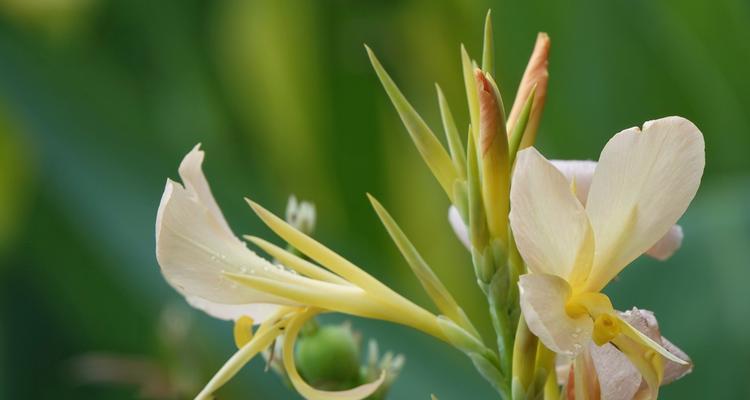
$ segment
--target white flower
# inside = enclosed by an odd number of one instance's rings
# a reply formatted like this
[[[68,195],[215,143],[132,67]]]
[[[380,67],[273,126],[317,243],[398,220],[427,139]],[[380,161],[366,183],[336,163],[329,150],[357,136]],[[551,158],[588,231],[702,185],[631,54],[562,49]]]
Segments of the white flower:
[[[530,272],[519,279],[521,309],[530,330],[549,348],[558,353],[576,356],[592,340],[599,345],[612,342],[625,354],[647,380],[651,396],[655,397],[662,379],[663,357],[678,363],[686,363],[633,327],[617,314],[608,298],[600,292],[622,269],[664,237],[685,211],[698,189],[705,162],[703,137],[699,130],[688,120],[676,116],[645,123],[643,129],[632,128],[616,134],[604,148],[592,178],[585,205],[579,200],[575,180],[572,185],[558,169],[533,148],[521,151],[516,162],[511,191],[510,221],[516,244]]]

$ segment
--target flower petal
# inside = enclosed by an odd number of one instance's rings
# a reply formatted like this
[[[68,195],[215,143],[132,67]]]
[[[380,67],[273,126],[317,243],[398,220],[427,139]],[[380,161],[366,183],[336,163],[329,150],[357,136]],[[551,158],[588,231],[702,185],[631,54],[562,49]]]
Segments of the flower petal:
[[[450,206],[449,211],[448,218],[451,226],[460,242],[468,249],[471,247],[468,233],[468,229],[461,216],[458,210],[455,206]]]
[[[290,381],[299,394],[309,400],[357,400],[367,398],[375,392],[385,380],[386,375],[384,371],[376,381],[364,384],[348,390],[338,391],[326,391],[317,389],[306,383],[297,370],[294,357],[294,346],[300,330],[307,320],[317,314],[316,310],[310,309],[294,318],[290,323],[284,337],[283,348],[283,360],[286,371]]]
[[[252,273],[268,277],[278,277],[288,273],[268,262],[251,251],[232,233],[218,208],[200,168],[203,154],[196,146],[184,159],[179,170],[186,187],[168,179],[158,211],[156,225],[156,255],[163,274],[168,282],[186,297],[196,297],[206,300],[208,304],[193,300],[209,313],[229,317],[228,310],[218,311],[211,303],[246,305],[250,303],[265,303],[290,304],[285,300],[244,287],[225,277],[222,272]],[[262,321],[261,315],[251,315],[255,320]]]
[[[511,191],[511,204],[510,221],[516,243],[531,272],[554,274],[572,282],[574,287],[579,280],[585,279],[593,258],[594,242],[592,232],[583,207],[573,194],[570,186],[561,173],[533,147],[520,152],[517,158]]]
[[[574,184],[576,196],[585,207],[588,194],[597,163],[589,160],[549,160],[565,177],[568,181]],[[672,256],[677,249],[681,246],[683,235],[682,228],[678,225],[673,225],[665,236],[664,236],[645,253],[658,260],[663,261]]]
[[[193,307],[203,311],[215,318],[225,320],[233,320],[235,321],[243,316],[250,316],[256,324],[264,321],[278,310],[279,306],[275,304],[260,303],[240,304],[225,304],[213,302],[197,296],[192,296],[188,295],[185,300]]]
[[[611,400],[632,400],[641,387],[642,379],[641,374],[623,353],[610,343],[605,344],[602,346],[597,346],[592,342],[590,345],[591,354],[598,377],[601,393],[601,398]]]
[[[698,189],[705,164],[704,140],[702,134],[694,124],[682,117],[668,117],[659,120],[646,122],[642,132],[635,127],[619,133],[608,142],[601,154],[589,192],[586,208],[597,243],[594,263],[587,289],[598,292],[629,263],[646,251],[665,235],[685,211]]]
[[[571,286],[563,279],[554,275],[533,273],[521,276],[519,282],[521,308],[528,327],[550,350],[560,354],[572,356],[578,354],[591,339],[593,328],[593,320],[587,315],[572,319],[566,312],[566,304],[571,295]]]

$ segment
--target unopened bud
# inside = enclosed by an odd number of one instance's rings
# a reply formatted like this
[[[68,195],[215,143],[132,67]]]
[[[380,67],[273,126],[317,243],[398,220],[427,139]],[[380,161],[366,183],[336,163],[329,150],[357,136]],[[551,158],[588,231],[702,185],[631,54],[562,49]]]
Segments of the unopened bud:
[[[356,336],[348,325],[323,325],[299,338],[296,346],[295,353],[296,364],[299,371],[306,381],[318,389],[331,390],[340,390],[352,388],[358,384],[360,367],[359,362],[359,345]]]
[[[289,198],[286,210],[286,221],[294,227],[307,235],[311,235],[315,229],[316,217],[316,210],[314,204],[306,201],[299,201],[293,194]]]
[[[505,122],[502,101],[496,85],[490,76],[477,68],[475,75],[479,101],[480,119],[479,142],[480,163],[482,172],[482,194],[489,231],[491,237],[500,239],[503,244],[507,244],[507,225],[509,205],[509,169],[508,139],[505,130]]]
[[[539,33],[536,42],[534,49],[528,63],[520,84],[511,110],[509,114],[507,124],[508,132],[512,132],[514,127],[523,111],[524,105],[534,87],[536,86],[534,100],[526,129],[519,148],[522,149],[533,145],[535,140],[542,113],[546,99],[548,79],[548,60],[550,44],[549,36],[545,33]]]

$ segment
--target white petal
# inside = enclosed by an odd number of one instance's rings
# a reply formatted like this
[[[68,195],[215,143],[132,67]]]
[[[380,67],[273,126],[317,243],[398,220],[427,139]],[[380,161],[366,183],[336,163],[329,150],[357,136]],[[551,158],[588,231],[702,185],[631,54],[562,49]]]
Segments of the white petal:
[[[520,277],[519,283],[521,308],[528,327],[548,348],[557,353],[571,356],[579,353],[590,340],[593,328],[593,323],[590,317],[586,315],[575,319],[570,317],[565,310],[565,306],[571,294],[571,289],[567,282],[561,278],[554,275],[542,274],[527,274]]]
[[[585,279],[593,258],[594,244],[592,233],[584,208],[574,195],[568,182],[561,173],[534,148],[529,148],[520,152],[517,159],[511,189],[511,204],[510,221],[516,243],[531,272],[554,274],[575,283],[580,279]],[[574,270],[576,276],[572,277]]]
[[[203,155],[197,148],[187,155],[180,168],[180,172],[186,187],[168,179],[158,212],[156,227],[156,252],[158,262],[167,281],[185,296],[197,296],[213,303],[232,304],[266,303],[289,304],[285,300],[250,289],[226,278],[224,272],[282,278],[286,273],[246,248],[243,242],[233,235],[216,204],[200,168]]]
[[[254,324],[258,324],[264,321],[278,310],[280,306],[273,304],[260,303],[242,304],[225,304],[212,302],[196,296],[187,296],[185,300],[193,307],[203,311],[214,318],[226,320],[236,320],[243,316],[250,316],[253,320]]]
[[[587,288],[593,291],[600,290],[629,263],[646,251],[665,235],[685,211],[693,198],[699,186],[705,162],[703,134],[689,121],[679,117],[670,117],[644,123],[643,133],[635,127],[619,133],[609,141],[602,152],[590,189],[586,207],[596,240],[596,251],[594,265]]]
[[[455,234],[459,240],[467,249],[471,248],[467,227],[464,222],[460,214],[455,206],[450,206],[448,215],[450,224],[453,229]]]
[[[585,205],[591,183],[597,164],[595,161],[585,160],[550,160],[551,163],[561,172],[568,182],[575,182],[576,196],[581,203]]]
[[[595,161],[583,160],[549,160],[565,177],[571,183],[575,181],[576,196],[582,204],[586,205],[588,194],[597,163]],[[646,252],[646,254],[658,260],[663,261],[672,256],[677,249],[681,246],[683,235],[682,228],[678,225],[674,225],[659,241]]]

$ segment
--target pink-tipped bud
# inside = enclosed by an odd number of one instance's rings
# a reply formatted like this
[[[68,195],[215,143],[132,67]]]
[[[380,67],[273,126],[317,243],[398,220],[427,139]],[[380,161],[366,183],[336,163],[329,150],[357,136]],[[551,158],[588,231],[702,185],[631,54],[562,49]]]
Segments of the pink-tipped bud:
[[[501,102],[493,84],[487,76],[482,70],[477,68],[475,71],[475,77],[478,95],[480,115],[479,138],[479,144],[480,154],[485,155],[489,150],[498,133],[498,128],[503,128],[502,121],[503,117],[502,112]]]
[[[549,36],[545,33],[539,33],[531,56],[523,76],[512,108],[509,114],[507,126],[507,131],[512,132],[515,125],[533,88],[536,84],[536,89],[534,100],[524,136],[521,143],[520,148],[524,148],[533,145],[541,118],[546,98],[548,81],[548,60],[550,44]]]

